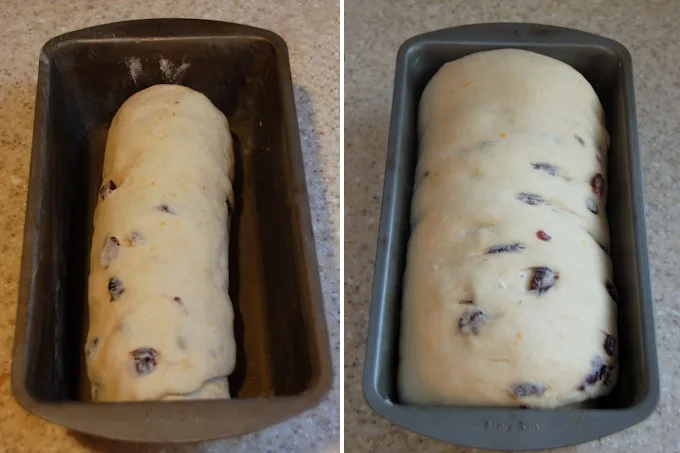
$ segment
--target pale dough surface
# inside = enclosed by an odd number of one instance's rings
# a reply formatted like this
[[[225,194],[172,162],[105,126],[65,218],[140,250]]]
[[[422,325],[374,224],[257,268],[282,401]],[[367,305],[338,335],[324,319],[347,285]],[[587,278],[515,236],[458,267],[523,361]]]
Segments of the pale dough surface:
[[[617,377],[617,354],[610,345],[616,337],[616,304],[606,287],[613,277],[608,253],[609,231],[605,213],[606,191],[599,196],[593,188],[593,177],[601,175],[606,186],[606,156],[609,139],[605,129],[603,109],[594,90],[579,72],[559,61],[530,52],[509,49],[474,54],[444,65],[427,85],[419,105],[419,151],[411,213],[411,228],[404,279],[400,342],[399,393],[404,403],[551,407],[583,401],[609,392]],[[547,267],[559,274],[553,286],[540,293],[530,286],[538,267]],[[492,247],[518,243],[522,247],[510,252],[487,253]],[[533,204],[522,201],[522,194],[539,195],[541,202]],[[484,314],[476,316],[477,333],[467,321],[476,310]],[[525,389],[539,389],[538,394],[523,396]]]
[[[94,400],[103,401],[229,397],[227,376],[234,370],[236,349],[233,328],[233,309],[228,293],[229,272],[228,263],[230,211],[233,205],[234,158],[232,140],[227,119],[204,95],[188,88],[174,85],[156,85],[135,94],[122,105],[112,121],[106,146],[101,188],[96,208],[90,258],[89,297],[89,329],[85,351]]]

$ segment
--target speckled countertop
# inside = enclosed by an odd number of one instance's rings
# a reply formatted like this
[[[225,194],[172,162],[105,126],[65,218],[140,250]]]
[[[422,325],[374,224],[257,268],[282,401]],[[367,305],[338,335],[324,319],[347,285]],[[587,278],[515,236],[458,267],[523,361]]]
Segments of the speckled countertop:
[[[605,35],[624,43],[633,55],[647,220],[661,381],[661,401],[655,413],[640,425],[602,440],[554,452],[567,453],[623,452],[630,453],[672,453],[680,451],[680,378],[680,297],[680,213],[678,177],[680,173],[680,128],[677,120],[680,116],[680,34],[676,25],[680,19],[680,2],[672,0],[633,1],[574,0],[564,1],[525,0],[521,1],[441,1],[435,2],[376,0],[345,0],[345,15],[345,176],[345,451],[350,452],[379,452],[392,453],[419,452],[478,453],[482,451],[453,447],[397,428],[373,413],[364,401],[361,384],[369,304],[383,180],[396,52],[401,43],[411,36],[431,30],[470,23],[506,21],[535,22],[567,26]]]
[[[18,280],[30,153],[39,48],[50,38],[61,33],[107,22],[157,17],[180,17],[205,18],[243,23],[272,30],[285,38],[289,47],[313,219],[335,370],[339,369],[339,242],[340,220],[339,197],[339,1],[294,0],[279,2],[237,0],[228,2],[202,1],[108,1],[62,0],[47,2],[8,0],[3,2],[0,18],[0,58],[3,62],[0,72],[0,274],[0,452],[146,452],[201,453],[206,452],[316,452],[329,453],[339,451],[339,380],[336,375],[332,391],[320,406],[287,422],[239,439],[190,445],[164,446],[141,446],[83,437],[27,414],[16,402],[11,393],[9,377],[14,330]]]

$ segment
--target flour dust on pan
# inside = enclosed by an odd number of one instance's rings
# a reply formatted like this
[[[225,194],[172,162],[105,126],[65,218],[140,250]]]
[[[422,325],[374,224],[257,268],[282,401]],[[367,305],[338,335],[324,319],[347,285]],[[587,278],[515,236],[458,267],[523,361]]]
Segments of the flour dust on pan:
[[[174,62],[160,55],[157,60],[159,75],[163,82],[169,84],[180,84],[187,70],[190,66],[190,63],[183,59],[180,64]],[[140,82],[145,78],[156,75],[156,67],[155,63],[144,59],[144,65],[140,58],[135,57],[131,57],[125,60],[130,77],[138,88],[140,87]],[[150,78],[157,80],[156,76]]]
[[[169,83],[176,83],[181,80],[191,64],[183,60],[180,66],[175,66],[171,61],[161,57],[159,61],[160,69],[163,75],[165,80]]]
[[[128,59],[127,58],[126,63],[130,76],[133,80],[136,86],[138,86],[138,79],[143,71],[141,62],[140,58],[132,57]]]

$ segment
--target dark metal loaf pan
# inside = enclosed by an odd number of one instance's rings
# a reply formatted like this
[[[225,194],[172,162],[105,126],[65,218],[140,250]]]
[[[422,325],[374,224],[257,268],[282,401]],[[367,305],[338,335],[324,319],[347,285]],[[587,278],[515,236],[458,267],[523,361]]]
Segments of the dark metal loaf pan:
[[[554,448],[589,441],[632,426],[649,416],[658,402],[659,386],[645,229],[631,62],[630,54],[621,44],[599,36],[569,29],[541,25],[504,23],[472,25],[441,30],[417,36],[405,42],[398,53],[391,124],[365,365],[364,390],[369,405],[379,414],[397,425],[434,438],[471,447],[508,450],[530,450]],[[605,108],[611,140],[609,166],[608,215],[610,219],[615,282],[621,294],[618,317],[621,373],[618,384],[610,396],[576,408],[550,410],[468,407],[414,406],[400,403],[396,387],[400,321],[401,288],[409,233],[409,212],[417,153],[416,119],[419,99],[427,82],[444,63],[475,52],[509,47],[531,50],[562,60],[579,70],[593,85]]]
[[[40,56],[34,130],[11,386],[18,401],[29,412],[77,431],[112,438],[139,441],[195,441],[239,435],[275,424],[316,405],[330,389],[332,370],[297,122],[287,47],[279,36],[264,30],[236,24],[200,20],[164,19],[123,22],[93,27],[56,37],[45,45]],[[83,350],[87,326],[87,284],[92,223],[109,124],[120,105],[135,92],[155,84],[175,82],[203,92],[229,118],[236,147],[236,205],[231,235],[230,290],[236,314],[237,369],[230,378],[233,400],[165,402],[91,403]]]

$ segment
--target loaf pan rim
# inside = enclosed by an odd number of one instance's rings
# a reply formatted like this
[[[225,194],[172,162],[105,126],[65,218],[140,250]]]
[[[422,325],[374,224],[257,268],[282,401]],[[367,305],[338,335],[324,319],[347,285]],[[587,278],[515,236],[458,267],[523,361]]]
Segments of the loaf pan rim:
[[[404,102],[405,94],[409,89],[405,63],[409,54],[427,45],[484,45],[490,48],[565,47],[588,47],[614,53],[619,59],[624,78],[625,101],[628,114],[626,121],[628,127],[631,197],[634,233],[636,237],[637,269],[641,315],[639,324],[643,330],[641,337],[645,347],[646,365],[649,380],[646,393],[633,404],[623,409],[579,409],[596,417],[608,414],[626,415],[626,422],[610,428],[607,433],[603,432],[580,439],[573,435],[568,442],[556,443],[549,448],[584,442],[625,429],[644,420],[654,411],[660,397],[649,269],[640,168],[631,54],[625,46],[615,40],[575,29],[530,23],[492,23],[466,25],[427,32],[407,39],[399,48],[397,53],[386,169],[383,190],[378,239],[371,296],[369,326],[363,381],[364,396],[369,406],[382,417],[406,429],[411,429],[395,419],[395,412],[413,410],[428,410],[453,413],[466,416],[488,412],[494,413],[517,414],[518,409],[453,406],[424,406],[396,404],[382,395],[377,388],[379,360],[377,356],[383,331],[392,327],[384,326],[381,320],[388,308],[383,284],[388,274],[387,257],[391,256],[390,248],[396,246],[396,240],[392,239],[395,213],[395,189],[398,184],[394,162],[402,151],[400,126],[400,103]],[[573,35],[578,38],[572,43],[546,43],[543,38],[521,37],[505,40],[451,36],[460,32],[485,31],[498,27],[506,28],[515,27],[526,33],[532,26]],[[521,415],[550,412],[567,413],[569,409],[542,410],[522,410]],[[464,445],[479,448],[490,448],[483,441],[476,445],[465,443]],[[453,435],[448,440],[438,436],[432,436],[440,440],[454,442]],[[430,436],[422,430],[416,430],[421,434]],[[522,449],[532,448],[527,445],[521,445]],[[548,445],[538,445],[538,450]]]
[[[279,50],[283,50],[288,56],[288,47],[286,41],[278,34],[269,30],[241,23],[194,18],[167,17],[169,18],[159,18],[137,19],[98,24],[84,28],[69,31],[51,38],[44,43],[40,51],[41,58],[58,52],[61,47],[76,42],[96,42],[114,39],[121,41],[131,41],[154,35],[142,36],[124,36],[104,35],[97,37],[92,35],[114,27],[124,27],[148,25],[155,23],[167,22],[186,23],[192,22],[199,24],[228,27],[235,29],[228,34],[224,32],[219,34],[204,33],[204,34],[196,33],[184,36],[156,36],[157,39],[162,40],[197,38],[215,37],[220,38],[247,37],[258,37],[268,41]]]
[[[435,30],[412,36],[401,44],[397,53],[397,60],[403,60],[408,52],[421,45],[431,43],[451,44],[455,38],[446,37],[448,33],[469,32],[485,29],[492,29],[498,27],[513,27],[519,29],[527,29],[533,27],[541,29],[563,33],[569,33],[571,38],[577,38],[579,42],[570,44],[562,43],[557,45],[568,47],[573,47],[577,44],[585,45],[589,47],[613,51],[622,58],[624,66],[632,67],[632,57],[628,48],[618,41],[611,38],[573,28],[530,22],[486,22],[484,23],[469,24]],[[518,44],[537,46],[554,47],[556,43],[545,42],[545,39],[534,39],[521,36],[517,36],[509,41],[477,40],[486,44],[510,47],[508,43],[514,41]],[[473,44],[474,40],[457,40],[462,43]]]
[[[181,22],[208,23],[218,27],[230,27],[230,30],[220,33],[194,34],[196,38],[227,38],[237,37],[265,41],[274,48],[274,60],[279,68],[278,82],[281,92],[282,126],[285,130],[291,163],[301,180],[306,182],[289,56],[288,46],[281,36],[271,31],[237,23],[201,19],[163,18],[159,19],[144,19],[106,23],[72,31],[51,38],[42,46],[39,55],[33,128],[29,174],[29,186],[24,224],[40,234],[37,228],[39,215],[35,208],[44,194],[43,168],[45,139],[43,131],[48,113],[50,82],[48,75],[55,55],[66,46],[79,42],[118,41],[129,42],[139,38],[130,35],[123,39],[111,35],[94,38],[88,35],[113,27],[144,26],[151,22]],[[310,297],[310,314],[316,337],[314,348],[319,370],[311,376],[307,387],[297,394],[223,400],[169,401],[162,405],[188,405],[195,403],[227,406],[236,402],[242,406],[254,401],[272,400],[281,401],[298,401],[297,405],[286,412],[279,411],[280,416],[267,419],[253,430],[192,439],[186,437],[166,439],[133,438],[123,435],[104,435],[104,437],[143,442],[182,442],[215,439],[240,435],[280,423],[315,407],[322,402],[332,388],[333,366],[330,356],[330,341],[324,306],[324,295],[321,289],[320,275],[310,211],[311,207],[306,185],[295,193],[294,213],[299,219],[300,227],[293,239],[304,242],[300,255],[306,264],[304,276]],[[30,327],[29,299],[35,280],[31,274],[37,269],[37,240],[35,235],[25,235],[22,246],[21,269],[11,370],[11,388],[17,402],[29,413],[84,433],[99,435],[96,429],[75,429],[69,421],[56,416],[47,417],[45,412],[57,407],[72,406],[92,407],[93,403],[82,401],[43,401],[32,396],[25,384],[27,373],[24,353]],[[189,39],[189,36],[159,35],[159,39]],[[101,406],[112,406],[118,404],[153,405],[154,401],[133,403],[110,403]]]

